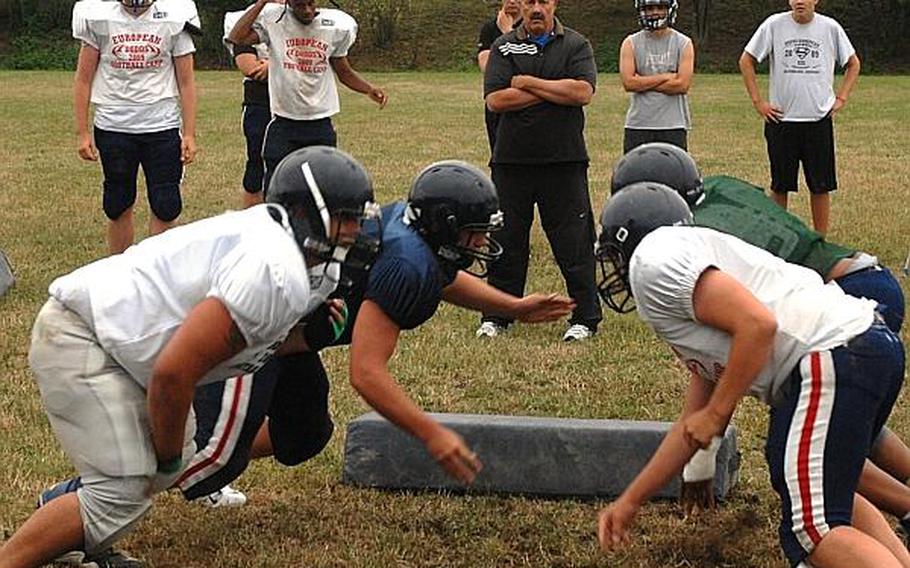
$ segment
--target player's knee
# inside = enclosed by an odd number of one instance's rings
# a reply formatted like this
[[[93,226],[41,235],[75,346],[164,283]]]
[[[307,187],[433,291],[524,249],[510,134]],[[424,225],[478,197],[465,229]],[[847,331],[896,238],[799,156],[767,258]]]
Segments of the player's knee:
[[[149,202],[152,213],[161,221],[168,222],[175,220],[180,214],[182,210],[182,201],[179,189],[179,185],[171,184],[149,187]]]
[[[136,188],[135,183],[131,184],[116,186],[105,181],[103,196],[103,209],[106,216],[111,220],[117,220],[129,209],[134,205],[136,197]]]
[[[113,478],[102,481],[85,484],[79,494],[81,514],[84,528],[84,548],[89,553],[105,550],[132,530],[150,509],[152,499],[148,496],[149,478],[140,476]]]
[[[296,466],[316,456],[325,448],[332,436],[334,429],[334,425],[330,417],[326,416],[324,420],[309,426],[302,432],[298,432],[295,440],[291,443],[282,443],[278,440],[274,440],[274,457],[280,463],[287,466]]]

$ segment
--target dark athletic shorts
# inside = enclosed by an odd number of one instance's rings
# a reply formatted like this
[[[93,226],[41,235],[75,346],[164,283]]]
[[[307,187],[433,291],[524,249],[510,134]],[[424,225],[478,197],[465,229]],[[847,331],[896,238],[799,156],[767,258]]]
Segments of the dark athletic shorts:
[[[771,174],[771,190],[777,193],[796,192],[798,188],[798,169],[801,161],[807,186],[812,194],[824,194],[837,189],[833,125],[830,115],[816,122],[766,122],[765,131]]]

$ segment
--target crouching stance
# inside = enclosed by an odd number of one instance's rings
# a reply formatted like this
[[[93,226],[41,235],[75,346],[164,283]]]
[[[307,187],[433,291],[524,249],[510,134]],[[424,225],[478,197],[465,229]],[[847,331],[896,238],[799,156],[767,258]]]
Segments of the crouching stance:
[[[149,509],[153,495],[171,486],[195,452],[193,441],[195,422],[190,411],[195,385],[217,382],[259,369],[286,339],[299,333],[298,322],[312,307],[325,301],[324,292],[309,283],[314,271],[321,277],[340,262],[359,233],[361,217],[374,194],[367,174],[351,157],[331,148],[311,147],[291,154],[279,165],[274,178],[274,202],[192,223],[146,240],[119,255],[94,262],[54,281],[34,326],[29,358],[52,429],[81,477],[45,501],[0,550],[0,567],[39,566],[68,551],[101,552],[130,531]]]
[[[856,493],[858,479],[872,444],[887,419],[904,379],[904,351],[899,339],[881,320],[872,301],[850,297],[834,284],[825,285],[816,272],[783,261],[732,236],[707,228],[687,226],[692,217],[686,202],[673,190],[658,183],[637,183],[620,190],[605,206],[597,254],[606,275],[599,287],[604,300],[616,311],[628,311],[635,305],[641,318],[665,340],[692,373],[682,414],[646,467],[618,499],[600,513],[599,537],[602,548],[616,548],[628,539],[628,531],[642,503],[680,472],[697,449],[706,447],[723,432],[741,398],[748,392],[771,407],[766,453],[772,484],[781,500],[780,542],[792,566],[808,560],[814,566],[910,567],[910,556],[875,507]]]
[[[406,202],[395,202],[382,208],[382,223],[364,226],[364,235],[382,241],[381,250],[367,277],[351,278],[353,286],[344,293],[349,323],[340,335],[318,331],[330,319],[315,312],[304,332],[307,350],[317,350],[324,346],[350,344],[350,380],[356,391],[377,411],[420,441],[448,474],[462,482],[471,483],[482,465],[460,435],[438,423],[413,401],[391,373],[388,365],[397,348],[402,331],[417,328],[432,318],[442,301],[474,310],[493,309],[525,322],[553,321],[570,313],[575,304],[570,298],[554,294],[533,294],[520,298],[503,293],[479,279],[502,250],[491,234],[501,226],[502,220],[496,188],[486,174],[468,163],[448,160],[431,164],[416,177]],[[242,378],[225,383],[225,392],[197,398],[196,408],[207,439],[178,485],[190,500],[216,491],[239,476],[251,458],[273,455],[281,464],[294,465],[320,452],[333,432],[328,409],[329,382],[317,353],[304,353],[291,356],[279,356],[258,372],[251,385]]]

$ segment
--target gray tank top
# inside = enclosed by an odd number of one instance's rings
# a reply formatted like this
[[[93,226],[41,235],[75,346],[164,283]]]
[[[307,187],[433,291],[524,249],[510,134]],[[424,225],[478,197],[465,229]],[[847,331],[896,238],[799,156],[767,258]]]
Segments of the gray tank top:
[[[688,130],[691,126],[690,112],[686,95],[668,95],[654,90],[637,93],[632,93],[625,123],[626,128],[657,130],[684,128]],[[691,40],[687,36],[671,28],[670,33],[658,38],[653,33],[643,30],[631,35],[637,74],[644,76],[664,73],[677,72],[682,53]]]

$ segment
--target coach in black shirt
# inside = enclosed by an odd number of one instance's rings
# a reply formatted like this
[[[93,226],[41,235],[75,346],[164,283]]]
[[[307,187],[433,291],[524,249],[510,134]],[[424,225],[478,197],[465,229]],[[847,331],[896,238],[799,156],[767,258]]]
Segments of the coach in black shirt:
[[[490,53],[490,49],[494,41],[503,34],[512,30],[520,25],[520,0],[503,0],[501,7],[496,16],[484,23],[480,30],[477,48],[477,60],[481,73],[485,73],[486,68]],[[499,115],[485,108],[485,121],[491,153],[495,144],[495,136],[498,125]]]
[[[584,115],[582,107],[591,102],[596,81],[596,67],[591,46],[586,38],[561,24],[554,16],[558,0],[521,0],[522,25],[500,37],[492,44],[484,81],[485,102],[490,110],[501,114],[491,161],[492,176],[498,190],[505,221],[504,229],[496,235],[505,249],[501,258],[489,268],[489,284],[519,297],[523,294],[528,267],[530,226],[533,220],[533,207],[537,203],[543,226],[567,286],[567,291],[577,304],[564,337],[566,341],[583,340],[593,336],[602,316],[595,288],[594,227],[587,182],[588,156],[583,135]],[[478,336],[495,336],[504,332],[511,320],[494,314],[484,314]]]

